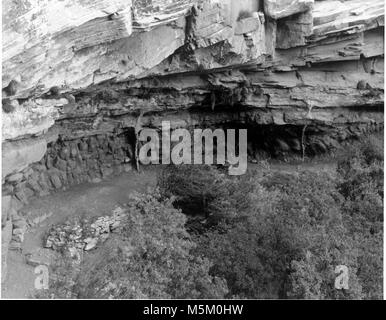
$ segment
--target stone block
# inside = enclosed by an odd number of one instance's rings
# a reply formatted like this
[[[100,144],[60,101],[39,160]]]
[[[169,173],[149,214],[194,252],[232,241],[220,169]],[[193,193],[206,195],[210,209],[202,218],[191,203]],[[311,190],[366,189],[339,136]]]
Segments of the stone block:
[[[306,37],[312,34],[313,25],[312,12],[307,10],[306,12],[302,13],[286,18],[282,19],[277,22],[276,48],[281,49],[288,49],[293,47],[302,46],[306,45]]]
[[[8,250],[17,251],[21,250],[22,246],[21,242],[19,242],[11,240],[11,241],[8,248],[10,249]]]
[[[295,14],[305,12],[313,9],[314,0],[264,0],[264,10],[266,15],[271,18],[276,20],[291,16]]]
[[[256,31],[257,30],[261,27],[260,18],[250,17],[241,20],[237,22],[235,29],[235,35],[240,35]]]
[[[32,178],[30,178],[27,182],[26,186],[31,189],[34,193],[40,193],[42,191],[41,187],[38,182],[38,181]]]
[[[12,232],[13,235],[24,235],[25,229],[19,228],[14,228]]]
[[[12,221],[13,227],[15,229],[21,229],[25,231],[25,230],[27,226],[27,222],[23,219],[19,219],[21,220]]]
[[[2,158],[2,176],[3,178],[12,173],[18,172],[22,170],[32,163],[40,161],[43,157],[46,152],[47,148],[47,142],[43,139],[26,139],[21,141],[11,142],[7,142],[3,143]]]
[[[58,157],[54,160],[54,165],[57,169],[62,171],[66,171],[67,167],[67,162],[64,160]]]
[[[62,187],[62,184],[60,179],[58,175],[54,173],[50,174],[50,180],[52,184],[54,187],[54,188],[58,189]]]
[[[18,173],[12,174],[8,176],[6,180],[8,181],[6,182],[13,183],[17,183],[23,179],[24,178],[24,174],[19,172]]]
[[[28,197],[25,192],[25,188],[17,188],[14,193],[15,196],[21,203],[26,204],[28,201]]]
[[[71,152],[69,147],[65,146],[66,147],[61,148],[59,154],[60,158],[64,160],[68,160],[70,156]]]
[[[19,233],[15,234],[12,234],[12,242],[23,243],[24,239],[24,233]]]

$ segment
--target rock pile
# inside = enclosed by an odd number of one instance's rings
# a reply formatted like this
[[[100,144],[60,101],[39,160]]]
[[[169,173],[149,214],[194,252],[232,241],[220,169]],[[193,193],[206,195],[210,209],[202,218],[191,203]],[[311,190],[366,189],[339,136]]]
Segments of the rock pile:
[[[102,243],[107,240],[111,232],[115,232],[120,226],[121,222],[125,215],[125,211],[120,206],[114,209],[112,216],[101,216],[92,222],[92,218],[84,217],[80,218],[78,217],[67,220],[65,223],[53,226],[49,231],[44,243],[44,248],[50,248],[56,251],[64,252],[68,250],[72,257],[79,255],[79,252],[92,250],[100,243]]]

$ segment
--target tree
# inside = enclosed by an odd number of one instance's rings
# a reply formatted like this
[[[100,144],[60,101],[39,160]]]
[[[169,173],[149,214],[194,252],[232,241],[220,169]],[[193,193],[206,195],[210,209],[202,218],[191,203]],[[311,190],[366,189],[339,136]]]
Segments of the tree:
[[[230,292],[227,297],[236,296],[243,298],[310,298],[337,299],[362,298],[362,290],[356,274],[358,265],[355,249],[343,223],[341,211],[342,198],[337,191],[335,180],[327,174],[303,171],[290,175],[267,171],[259,181],[255,177],[255,187],[253,191],[254,206],[247,209],[245,220],[230,223],[219,231],[215,232],[210,231],[198,238],[199,244],[196,250],[197,254],[212,258],[213,263],[211,274],[226,278]],[[337,291],[334,287],[335,267],[341,264],[347,265],[350,270],[350,289],[346,292]]]
[[[249,206],[252,186],[248,180],[244,178],[234,177],[231,178],[224,173],[212,166],[206,165],[170,165],[163,170],[159,176],[158,183],[161,194],[165,197],[175,196],[174,205],[179,208],[186,214],[190,216],[202,215],[209,219],[212,223],[217,223],[222,220],[235,218]]]
[[[117,299],[166,298],[222,298],[227,292],[226,282],[218,277],[209,275],[208,271],[211,265],[208,259],[192,256],[191,252],[195,247],[184,227],[187,218],[178,210],[174,208],[169,200],[160,200],[160,194],[156,189],[146,194],[133,194],[126,208],[126,215],[119,233],[115,234],[107,243],[94,254],[89,256],[81,266],[79,272],[71,280],[73,295],[78,298],[113,298]],[[61,272],[67,274],[68,269]]]
[[[383,275],[383,178],[384,174],[383,169],[383,141],[374,137],[366,137],[361,142],[358,148],[351,150],[338,164],[339,181],[338,188],[345,199],[342,206],[342,212],[345,226],[349,233],[352,239],[353,245],[358,252],[358,276],[361,281],[363,288],[364,297],[368,299],[382,299],[383,295],[382,281]]]

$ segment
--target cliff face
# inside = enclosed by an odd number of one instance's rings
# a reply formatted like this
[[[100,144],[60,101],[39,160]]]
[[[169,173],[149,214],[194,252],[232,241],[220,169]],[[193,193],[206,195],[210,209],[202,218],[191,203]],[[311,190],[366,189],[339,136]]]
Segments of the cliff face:
[[[68,0],[8,0],[3,2],[3,166],[2,177],[4,194],[24,203],[29,198],[84,181],[99,179],[129,169],[133,157],[134,129],[139,113],[143,114],[142,126],[159,128],[162,120],[171,120],[173,127],[248,127],[249,157],[257,158],[261,150],[275,154],[290,152],[314,154],[336,147],[340,142],[365,132],[383,129],[383,97],[384,13],[383,0],[360,1],[266,0],[104,0],[90,1]]]

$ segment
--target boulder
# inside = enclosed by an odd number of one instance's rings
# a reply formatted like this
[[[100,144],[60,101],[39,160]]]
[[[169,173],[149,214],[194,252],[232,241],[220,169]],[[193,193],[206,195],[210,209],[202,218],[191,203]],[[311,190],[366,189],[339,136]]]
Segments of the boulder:
[[[22,170],[32,163],[40,161],[43,157],[47,149],[47,144],[46,140],[42,139],[31,139],[27,140],[23,140],[11,142],[7,142],[3,143],[2,148],[2,175],[3,179],[9,174],[18,172]]]
[[[312,11],[309,10],[280,20],[277,23],[276,48],[281,49],[288,49],[293,47],[304,46],[306,43],[306,38],[312,34],[313,26],[313,20]]]
[[[98,242],[98,238],[93,238],[89,239],[85,239],[86,245],[84,248],[85,251],[88,251],[96,247],[96,246]],[[87,243],[86,240],[87,240],[88,240]]]
[[[3,113],[2,122],[2,133],[3,131],[2,140],[11,140],[20,137],[34,135],[40,135],[44,133],[54,124],[54,120],[58,117],[58,114],[56,106],[63,104],[62,100],[55,100],[47,99],[49,100],[36,99],[38,100],[29,99],[16,108],[14,112],[10,113]]]

